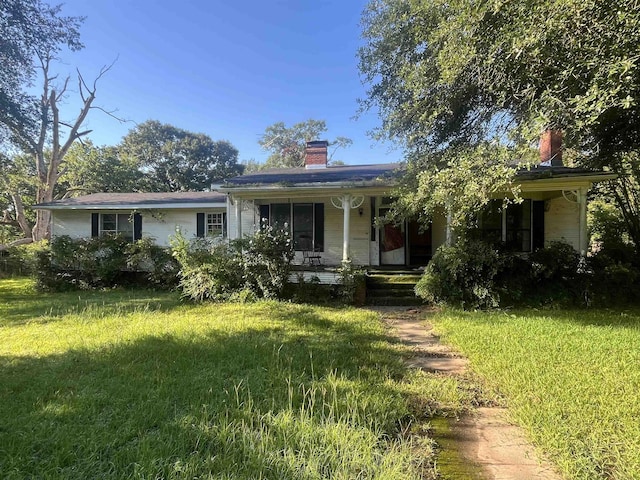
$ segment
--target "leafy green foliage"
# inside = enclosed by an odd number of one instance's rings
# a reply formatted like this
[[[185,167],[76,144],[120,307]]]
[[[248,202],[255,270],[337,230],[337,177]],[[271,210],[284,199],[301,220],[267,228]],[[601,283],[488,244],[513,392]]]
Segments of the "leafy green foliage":
[[[14,246],[0,253],[0,274],[13,275],[30,275],[36,273],[38,266],[38,259],[41,254],[47,252],[50,244],[46,241],[36,242],[29,244]]]
[[[152,239],[142,239],[132,243],[120,236],[108,235],[86,239],[73,239],[67,236],[60,236],[53,239],[48,250],[38,251],[38,264],[36,274],[38,288],[42,290],[61,291],[75,289],[109,288],[121,285],[141,283],[146,286],[161,288],[172,288],[177,280],[178,267],[169,252],[153,243]]]
[[[363,16],[363,34],[366,44],[360,51],[360,71],[370,87],[362,108],[378,108],[383,122],[378,134],[399,141],[406,147],[409,161],[415,163],[412,182],[402,191],[401,214],[411,209],[427,216],[450,207],[460,226],[469,212],[486,201],[494,186],[505,194],[511,191],[512,163],[527,164],[533,162],[533,148],[541,132],[548,127],[565,131],[565,148],[580,166],[609,169],[622,175],[610,188],[634,241],[640,241],[638,189],[640,174],[637,152],[640,148],[640,79],[636,40],[640,31],[640,13],[634,0],[616,2],[565,0],[535,0],[528,2],[509,2],[450,0],[371,0]],[[458,202],[460,191],[465,193],[464,202]]]
[[[37,123],[37,100],[29,90],[32,85],[36,72],[34,61],[35,57],[55,56],[64,46],[74,51],[82,48],[79,37],[79,28],[83,19],[78,17],[61,16],[61,6],[52,6],[40,0],[3,0],[0,4],[0,36],[3,40],[0,46],[0,110],[0,144],[4,141],[3,136],[8,135],[20,146],[25,142],[19,133],[22,131],[35,132]]]
[[[436,252],[427,267],[423,276],[416,285],[415,290],[418,296],[428,301],[436,303],[444,303],[461,306],[465,308],[491,308],[499,306],[499,288],[495,281],[504,266],[504,258],[498,250],[484,242],[470,239],[451,246],[441,246]]]
[[[365,271],[361,268],[356,267],[349,261],[341,263],[337,271],[339,280],[337,287],[338,296],[344,303],[349,304],[364,305],[366,294]]]
[[[209,189],[213,181],[227,178],[238,175],[243,171],[238,162],[238,150],[227,141],[214,141],[207,135],[188,131],[152,120],[148,120],[136,126],[125,136],[119,151],[132,162],[137,162],[144,175],[137,189],[141,191],[161,192],[166,191],[197,191]]]
[[[135,159],[121,155],[118,147],[96,146],[90,141],[85,141],[81,144],[77,143],[72,145],[66,156],[66,169],[57,186],[57,193],[59,197],[104,192],[133,192],[139,190],[143,172],[138,169],[138,164]]]
[[[267,127],[259,142],[262,148],[271,153],[263,168],[292,168],[304,166],[306,142],[317,140],[321,140],[321,136],[327,131],[326,121],[310,119],[287,127],[284,122],[278,122]],[[344,137],[338,137],[329,144],[333,151],[329,156],[331,158],[337,149],[349,147],[352,143],[351,139]]]
[[[291,270],[291,262],[295,254],[288,231],[265,224],[252,236],[239,241],[228,242],[207,238],[188,239],[178,231],[171,241],[173,254],[180,265],[180,286],[185,297],[198,301],[209,300],[219,301],[252,297],[271,299],[282,298]]]

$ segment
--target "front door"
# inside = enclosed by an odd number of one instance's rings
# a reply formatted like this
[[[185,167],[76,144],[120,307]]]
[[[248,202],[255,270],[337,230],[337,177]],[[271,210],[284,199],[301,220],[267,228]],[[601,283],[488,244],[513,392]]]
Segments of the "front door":
[[[426,230],[421,231],[419,223],[416,221],[410,221],[407,226],[408,230],[408,244],[407,246],[409,251],[408,258],[408,264],[414,266],[425,266],[430,261],[432,254],[432,227],[431,223]]]
[[[402,225],[386,224],[380,228],[380,265],[405,265],[406,261],[405,254],[405,227],[404,223]],[[381,208],[379,211],[379,216],[382,217],[387,213],[388,209]]]

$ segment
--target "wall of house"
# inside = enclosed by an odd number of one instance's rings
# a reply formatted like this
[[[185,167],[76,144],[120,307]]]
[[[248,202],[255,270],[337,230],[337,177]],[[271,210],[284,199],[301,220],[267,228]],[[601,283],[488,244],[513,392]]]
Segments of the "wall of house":
[[[152,237],[158,245],[169,246],[169,238],[179,228],[187,238],[196,237],[197,228],[197,213],[201,212],[210,213],[224,212],[225,208],[213,208],[209,209],[190,209],[158,210],[152,214],[148,211],[141,211],[142,219],[142,238]],[[53,212],[53,226],[52,233],[53,237],[67,235],[73,238],[85,238],[91,236],[91,213],[132,213],[127,210],[92,211],[84,210],[58,210]]]
[[[568,201],[562,197],[551,199],[546,201],[545,222],[545,246],[554,241],[562,241],[571,245],[578,251],[580,247],[579,242],[580,221],[579,220],[579,205]]]
[[[342,260],[343,238],[343,211],[334,207],[328,197],[311,197],[303,199],[285,198],[259,199],[243,202],[242,217],[242,236],[252,234],[259,223],[259,204],[288,203],[323,203],[325,216],[324,223],[324,251],[319,253],[322,265],[339,265]],[[350,255],[354,265],[368,265],[370,258],[369,248],[370,222],[370,207],[369,198],[365,197],[362,207],[362,215],[359,214],[359,209],[352,209],[350,213]],[[235,205],[229,205],[229,230],[231,238],[235,238],[237,222],[235,211]],[[302,264],[302,252],[297,252],[294,262],[298,264]]]

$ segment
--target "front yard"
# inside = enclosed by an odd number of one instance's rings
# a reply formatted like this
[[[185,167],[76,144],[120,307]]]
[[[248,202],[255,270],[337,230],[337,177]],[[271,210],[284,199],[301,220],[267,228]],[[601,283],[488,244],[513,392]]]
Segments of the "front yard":
[[[0,479],[43,478],[88,479],[128,478],[341,479],[364,478],[396,479],[419,478],[420,458],[429,469],[429,441],[425,442],[417,456],[402,435],[411,417],[407,397],[424,387],[410,379],[400,360],[403,347],[390,341],[376,314],[365,310],[323,308],[280,303],[183,305],[176,295],[140,291],[51,294],[34,294],[28,280],[0,280]],[[455,396],[454,384],[448,393]]]
[[[640,479],[640,313],[637,309],[630,311],[529,311],[506,313],[470,313],[446,311],[435,316],[434,322],[446,341],[456,346],[470,358],[472,367],[486,382],[503,396],[513,419],[527,430],[529,436],[555,463],[566,479],[614,479],[623,480]]]
[[[173,293],[126,291],[35,294],[29,280],[0,280],[0,478],[99,478],[338,479],[367,478],[392,479],[433,478],[432,442],[424,435],[425,415],[459,413],[475,402],[498,398],[508,406],[511,414],[568,479],[640,479],[640,313],[636,311],[529,311],[513,313],[469,313],[446,310],[429,318],[447,340],[469,356],[475,374],[461,379],[406,370],[401,361],[408,349],[390,339],[377,314],[366,310],[322,307],[271,302],[248,304],[185,304]],[[485,385],[471,384],[479,377]]]

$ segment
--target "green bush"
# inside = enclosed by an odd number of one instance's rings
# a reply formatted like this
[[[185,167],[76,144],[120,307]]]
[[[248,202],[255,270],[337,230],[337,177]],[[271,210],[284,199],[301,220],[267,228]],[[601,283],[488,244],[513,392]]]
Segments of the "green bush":
[[[120,236],[104,236],[85,239],[73,239],[67,236],[60,236],[51,241],[49,249],[39,252],[36,273],[37,285],[39,289],[58,291],[73,289],[111,288],[116,286],[131,285],[153,286],[159,288],[169,288],[175,285],[177,276],[177,264],[166,249],[153,244],[152,239],[143,239],[132,243]]]
[[[201,238],[190,240],[184,237],[180,231],[171,240],[172,254],[180,266],[179,275],[179,285],[184,296],[196,301],[211,300],[224,300],[243,289],[245,284],[241,249],[234,243],[219,242],[217,239]]]
[[[519,305],[537,306],[554,303],[580,305],[588,301],[589,285],[595,275],[589,265],[569,244],[553,241],[547,248],[539,249],[528,255],[507,252],[499,246],[491,245],[476,239],[464,239],[452,246],[442,246],[437,251],[415,289],[417,295],[430,302],[457,306],[468,309],[480,309]]]
[[[360,268],[354,267],[351,262],[343,262],[337,272],[338,272],[339,283],[337,287],[337,295],[344,303],[349,304],[363,305],[365,303],[366,291],[366,286],[365,271]]]
[[[497,307],[500,301],[499,288],[495,281],[496,277],[501,273],[504,263],[504,257],[499,250],[484,242],[473,239],[465,239],[452,246],[441,246],[436,252],[414,290],[418,296],[430,302],[455,305],[465,308],[490,308]]]
[[[265,222],[257,232],[246,242],[243,254],[246,284],[260,297],[270,299],[281,298],[291,272],[291,262],[296,254],[287,228],[281,229],[269,225]]]
[[[180,265],[180,287],[185,297],[198,301],[209,300],[220,301],[233,299],[247,301],[257,298],[277,299],[283,298],[290,273],[294,252],[288,232],[265,225],[252,236],[239,241],[223,242],[218,239],[200,238],[191,240],[187,239],[179,232],[171,239],[173,255]]]
[[[40,252],[48,250],[49,246],[49,242],[45,240],[42,241],[11,247],[7,250],[0,253],[0,272],[10,275],[29,275],[36,273],[38,262],[38,256]]]

